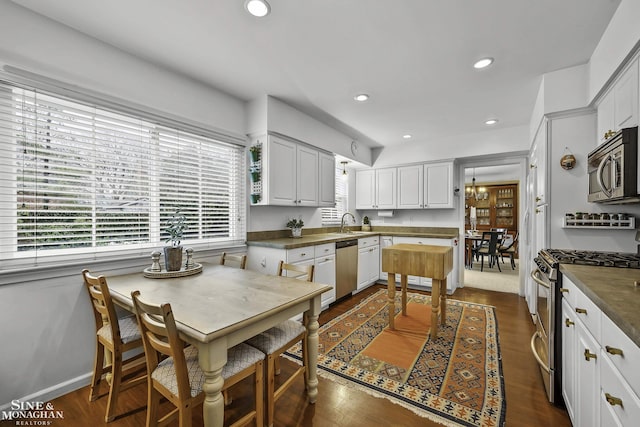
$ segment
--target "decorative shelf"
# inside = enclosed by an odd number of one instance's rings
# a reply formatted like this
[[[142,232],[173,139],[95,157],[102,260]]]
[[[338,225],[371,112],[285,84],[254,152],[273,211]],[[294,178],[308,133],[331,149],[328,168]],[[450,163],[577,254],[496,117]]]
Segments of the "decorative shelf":
[[[564,216],[562,224],[562,228],[598,229],[609,229],[607,230],[616,229],[635,229],[635,217],[631,217],[626,219],[568,219]]]

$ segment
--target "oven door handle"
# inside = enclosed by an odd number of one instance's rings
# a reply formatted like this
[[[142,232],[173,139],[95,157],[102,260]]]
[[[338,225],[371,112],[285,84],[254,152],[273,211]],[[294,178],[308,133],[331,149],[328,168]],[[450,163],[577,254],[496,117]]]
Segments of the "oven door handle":
[[[613,161],[613,157],[609,154],[602,160],[598,167],[596,176],[599,187],[600,186],[601,190],[607,197],[611,197],[612,193],[611,189],[607,189],[604,183],[603,176],[603,171],[605,166],[608,161]]]
[[[540,285],[545,287],[548,289],[550,289],[550,285],[546,283],[542,280],[538,278],[537,274],[542,272],[538,269],[537,269],[531,272],[531,276],[534,281]]]
[[[548,365],[544,363],[544,362],[540,357],[537,352],[535,345],[536,338],[537,339],[542,339],[542,338],[539,331],[536,331],[533,335],[531,339],[531,349],[534,356],[537,361],[537,362],[542,368],[545,372],[549,373],[550,369]]]

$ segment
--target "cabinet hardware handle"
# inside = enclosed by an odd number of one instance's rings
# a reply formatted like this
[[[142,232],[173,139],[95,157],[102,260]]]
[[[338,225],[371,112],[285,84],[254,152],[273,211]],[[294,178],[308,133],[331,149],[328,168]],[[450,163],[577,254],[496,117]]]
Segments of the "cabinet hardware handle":
[[[537,167],[536,166],[535,164],[530,164],[530,168],[532,169]]]
[[[537,202],[541,201],[541,197],[537,196],[535,199],[536,203]]]
[[[302,253],[301,256],[306,256],[306,253]]]
[[[586,361],[588,361],[593,358],[593,359],[597,359],[597,355],[593,353],[590,352],[589,349],[585,349],[584,352],[584,356]]]
[[[605,346],[606,351],[610,354],[615,355],[623,356],[623,350],[621,349],[616,348],[608,346]]]
[[[559,291],[562,293],[569,293],[569,289],[567,288],[559,288]]]
[[[587,314],[587,310],[582,308],[575,308],[575,312],[581,314]]]
[[[566,327],[569,327],[575,324],[575,323],[568,318],[566,318],[565,323]]]
[[[607,393],[605,393],[605,397],[608,403],[612,406],[619,405],[622,407],[623,407],[623,403],[621,399],[613,396],[611,394]]]

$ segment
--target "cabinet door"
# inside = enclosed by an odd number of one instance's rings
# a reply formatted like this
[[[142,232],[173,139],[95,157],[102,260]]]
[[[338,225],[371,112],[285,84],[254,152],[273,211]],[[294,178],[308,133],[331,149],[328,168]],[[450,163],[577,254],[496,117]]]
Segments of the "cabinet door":
[[[318,206],[318,200],[319,156],[319,151],[298,144],[297,149],[297,169],[296,179],[297,195],[296,204],[300,206]]]
[[[564,297],[562,300],[562,361],[562,392],[567,411],[573,424],[576,425],[576,415],[575,411],[576,397],[576,380],[577,358],[576,347],[575,314],[572,308]]]
[[[453,208],[453,163],[443,163],[441,164],[430,164],[424,165],[424,207],[432,209],[435,208]]]
[[[274,205],[284,205],[289,206],[294,205],[297,198],[296,187],[297,175],[296,171],[297,157],[297,144],[277,137],[270,136],[268,146],[268,160],[269,164],[268,168],[269,182],[268,192],[269,196],[269,204]]]
[[[638,63],[637,59],[624,73],[614,87],[614,111],[615,129],[616,131],[624,128],[636,126],[638,123]]]
[[[614,94],[612,89],[604,96],[598,105],[597,110],[597,141],[599,145],[605,141],[605,134],[610,131],[614,130],[615,126],[614,107]]]
[[[397,178],[397,168],[386,168],[384,169],[379,169],[375,171],[376,179],[376,200],[375,207],[378,209],[396,209]]]
[[[370,251],[368,247],[358,249],[358,261],[357,284],[357,289],[359,290],[363,288],[369,284],[370,276],[370,264],[371,266],[370,257]]]
[[[336,171],[335,164],[335,159],[333,155],[320,152],[319,155],[319,167],[320,171],[319,188],[319,206],[328,207],[335,207],[335,175]]]
[[[335,301],[336,293],[335,289],[336,279],[336,263],[335,254],[333,254],[314,259],[315,263],[314,282],[315,282],[332,286],[333,289],[322,294],[322,306],[325,307],[331,302]]]
[[[575,425],[582,427],[594,427],[598,426],[600,404],[599,403],[600,384],[599,375],[599,344],[591,335],[581,322],[577,318],[576,325],[576,335],[577,339],[576,354],[577,365],[576,378],[576,393],[577,403],[575,409],[575,413],[577,417]]]
[[[371,169],[366,170],[360,170],[356,172],[356,209],[375,209],[375,170]]]
[[[380,264],[380,250],[378,245],[370,247],[369,260],[370,265],[369,268],[369,284],[377,281],[379,276]]]
[[[423,207],[423,186],[424,182],[423,173],[424,169],[422,165],[415,166],[397,167],[398,193],[398,198],[397,209],[417,209]]]

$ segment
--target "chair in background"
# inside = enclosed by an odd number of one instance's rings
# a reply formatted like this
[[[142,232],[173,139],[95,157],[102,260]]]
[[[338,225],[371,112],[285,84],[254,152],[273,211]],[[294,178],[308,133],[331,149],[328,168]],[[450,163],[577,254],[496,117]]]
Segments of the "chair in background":
[[[518,231],[510,242],[506,242],[506,244],[499,247],[498,251],[503,262],[504,262],[504,256],[506,255],[510,257],[510,262],[512,269],[515,269],[515,263],[514,256],[517,250],[518,246],[518,238],[519,234]]]
[[[273,426],[275,402],[299,376],[304,375],[305,389],[307,385],[306,368],[308,364],[308,356],[305,342],[306,334],[306,327],[300,322],[293,320],[288,320],[246,341],[248,343],[267,355],[266,374],[267,391],[266,396],[266,410],[267,426]],[[302,339],[303,364],[286,380],[276,389],[275,384],[275,376],[279,374],[279,357],[283,353]],[[279,262],[277,273],[281,277],[286,272],[288,277],[293,277],[308,281],[313,281],[314,265],[302,266]],[[306,318],[302,322],[306,324]]]
[[[109,385],[109,391],[106,409],[105,422],[112,422],[116,416],[116,408],[120,392],[137,385],[145,382],[146,375],[139,375],[126,379],[129,374],[135,374],[135,369],[140,370],[141,366],[134,366],[133,372],[126,373],[124,366],[143,359],[144,351],[127,359],[123,359],[123,354],[128,351],[143,347],[140,333],[134,316],[118,318],[112,301],[107,282],[104,276],[92,276],[89,271],[85,268],[82,272],[85,286],[88,291],[94,314],[96,330],[96,349],[93,374],[90,386],[89,400],[94,401],[99,397],[98,392],[104,374]]]
[[[246,269],[247,256],[246,254],[240,255],[230,254],[223,252],[221,259],[221,264],[223,265],[235,267],[242,269]]]
[[[481,272],[483,271],[484,261],[485,256],[489,257],[488,262],[489,267],[493,267],[494,263],[498,266],[499,271],[501,272],[500,266],[498,262],[498,251],[499,243],[502,239],[502,233],[495,231],[491,231],[487,232],[483,232],[482,240],[480,245],[476,251],[477,256],[481,258]]]
[[[187,427],[192,425],[193,408],[204,401],[205,395],[202,390],[205,377],[199,365],[197,348],[191,346],[185,347],[185,343],[179,338],[174,316],[170,304],[154,305],[140,301],[140,291],[134,291],[131,296],[141,332],[147,361],[148,379],[147,427],[154,426],[164,426],[178,417],[180,427]],[[227,362],[221,373],[224,382],[223,391],[253,374],[255,378],[255,409],[249,412],[230,426],[234,427],[244,425],[255,419],[256,426],[263,426],[263,368],[264,353],[246,344],[242,343],[227,350]],[[158,411],[161,397],[166,397],[176,408],[158,420]]]

